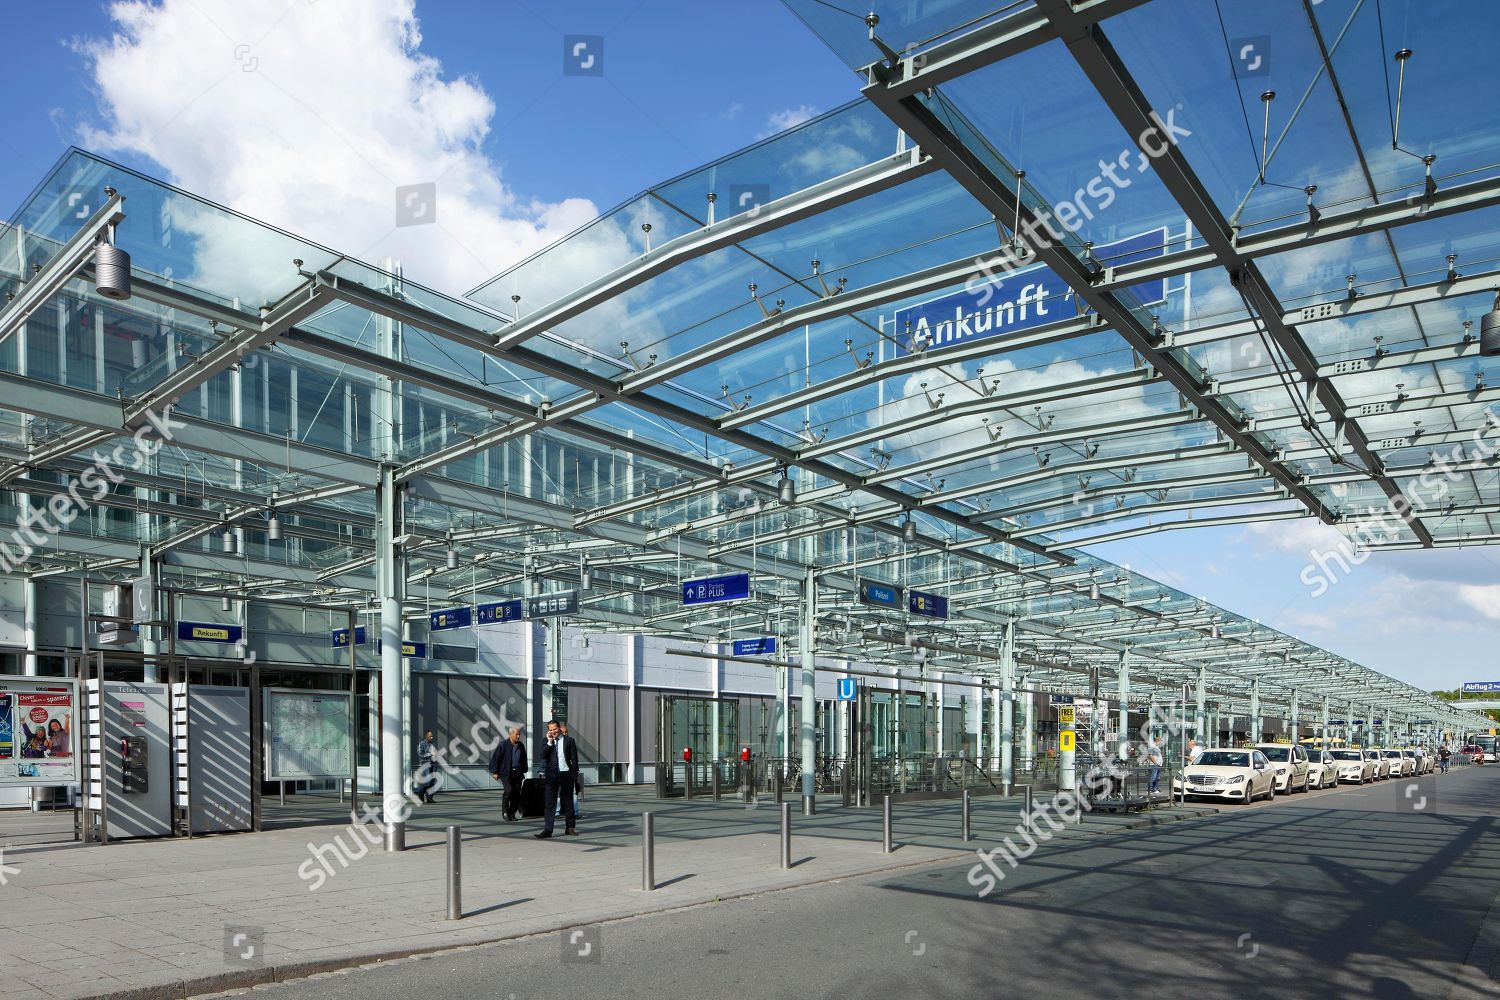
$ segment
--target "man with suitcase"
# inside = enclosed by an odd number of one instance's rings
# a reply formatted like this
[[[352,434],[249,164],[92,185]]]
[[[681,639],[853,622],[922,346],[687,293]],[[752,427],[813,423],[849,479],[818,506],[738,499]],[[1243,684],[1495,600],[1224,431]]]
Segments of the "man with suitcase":
[[[492,777],[503,784],[503,815],[507,822],[514,821],[522,807],[521,797],[523,780],[528,769],[527,751],[521,738],[521,729],[511,728],[508,741],[499,744],[492,753],[489,764]]]
[[[560,797],[567,835],[578,835],[575,827],[576,821],[573,802],[573,793],[578,767],[576,744],[571,737],[563,735],[556,719],[547,723],[547,741],[542,751],[542,759],[545,794],[543,831],[534,835],[538,839],[550,839],[553,835],[555,812]]]

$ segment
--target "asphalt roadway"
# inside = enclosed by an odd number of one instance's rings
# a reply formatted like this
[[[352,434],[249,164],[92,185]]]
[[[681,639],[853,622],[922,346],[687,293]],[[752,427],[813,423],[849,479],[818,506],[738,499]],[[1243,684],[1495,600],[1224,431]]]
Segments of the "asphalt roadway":
[[[1279,797],[1272,803],[1227,808],[1217,817],[1045,845],[1012,871],[982,900],[970,882],[972,864],[941,863],[902,872],[853,878],[393,962],[256,988],[276,998],[351,998],[419,996],[521,1000],[532,998],[952,997],[1089,998],[1455,998],[1500,997],[1500,767],[1485,765],[1434,776]]]

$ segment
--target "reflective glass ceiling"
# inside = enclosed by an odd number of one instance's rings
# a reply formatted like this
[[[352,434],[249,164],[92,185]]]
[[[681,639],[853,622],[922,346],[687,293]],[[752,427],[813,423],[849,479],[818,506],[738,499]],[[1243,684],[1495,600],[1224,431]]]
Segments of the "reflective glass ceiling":
[[[412,574],[454,600],[519,592],[529,574],[564,584],[597,559],[599,622],[674,627],[674,581],[731,567],[766,575],[764,594],[695,628],[721,637],[780,615],[803,565],[948,590],[972,613],[943,629],[982,641],[1012,616],[1051,622],[1067,637],[1104,636],[1078,659],[1109,657],[1126,638],[1185,672],[1202,660],[1338,659],[1088,556],[1089,544],[1208,523],[1313,516],[1358,535],[1361,516],[1412,495],[1439,457],[1457,468],[1442,495],[1367,544],[1409,547],[1500,542],[1490,409],[1500,373],[1472,340],[1500,279],[1494,233],[1500,198],[1495,105],[1452,95],[1481,92],[1500,11],[1459,3],[1130,0],[878,3],[870,11],[817,0],[787,2],[852,70],[849,105],[652,188],[463,296],[423,287],[80,151],[65,157],[0,235],[0,278],[12,292],[89,218],[109,184],[125,197],[119,243],[133,255],[137,295],[112,304],[75,279],[0,349],[0,368],[26,391],[4,415],[12,490],[127,433],[164,392],[195,427],[145,471],[97,534],[246,559],[239,575],[338,593],[363,587],[373,545],[373,485],[383,463],[409,484]],[[272,545],[260,527],[284,511],[293,540]],[[124,407],[125,425],[84,404],[99,397]]]

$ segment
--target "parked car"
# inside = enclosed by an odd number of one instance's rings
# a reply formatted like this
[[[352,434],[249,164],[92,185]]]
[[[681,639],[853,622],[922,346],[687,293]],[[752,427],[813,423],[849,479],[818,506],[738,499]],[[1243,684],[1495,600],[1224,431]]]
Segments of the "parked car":
[[[1308,780],[1312,787],[1320,789],[1336,786],[1340,779],[1339,763],[1329,751],[1314,749],[1307,750],[1309,774]]]
[[[1387,748],[1380,752],[1390,765],[1390,772],[1392,777],[1404,777],[1414,773],[1415,763],[1414,759],[1408,756],[1406,751],[1393,748]]]
[[[1379,751],[1368,749],[1361,750],[1366,757],[1374,763],[1374,780],[1381,780],[1390,778],[1392,774],[1390,763]]]
[[[1472,762],[1478,764],[1486,763],[1486,759],[1483,748],[1475,744],[1470,744],[1462,747],[1458,752],[1470,757]]]
[[[1309,762],[1306,748],[1287,744],[1257,744],[1254,748],[1262,753],[1275,769],[1276,775],[1276,789],[1278,793],[1289,793],[1299,790],[1306,792],[1309,788]]]
[[[1338,768],[1338,781],[1360,784],[1376,780],[1376,765],[1363,751],[1355,749],[1335,749],[1330,753]]]
[[[1424,747],[1409,748],[1416,761],[1416,774],[1423,775],[1430,773],[1433,769],[1433,754]]]
[[[1173,791],[1187,796],[1246,802],[1262,797],[1274,798],[1276,794],[1276,772],[1266,756],[1258,749],[1206,749],[1173,780]]]

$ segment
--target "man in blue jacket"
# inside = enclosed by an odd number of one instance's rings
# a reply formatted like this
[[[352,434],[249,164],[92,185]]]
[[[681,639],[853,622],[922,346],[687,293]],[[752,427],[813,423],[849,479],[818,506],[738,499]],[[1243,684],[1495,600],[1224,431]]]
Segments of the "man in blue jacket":
[[[572,738],[561,733],[559,723],[554,719],[547,724],[547,741],[542,751],[545,798],[544,816],[545,822],[543,831],[534,835],[539,840],[553,837],[555,811],[560,795],[566,824],[565,835],[577,836],[573,796],[578,767],[576,744]]]
[[[527,751],[521,739],[521,729],[511,728],[508,741],[499,744],[491,754],[489,768],[494,779],[503,783],[503,814],[507,822],[514,821],[521,810],[521,788],[528,765]]]

